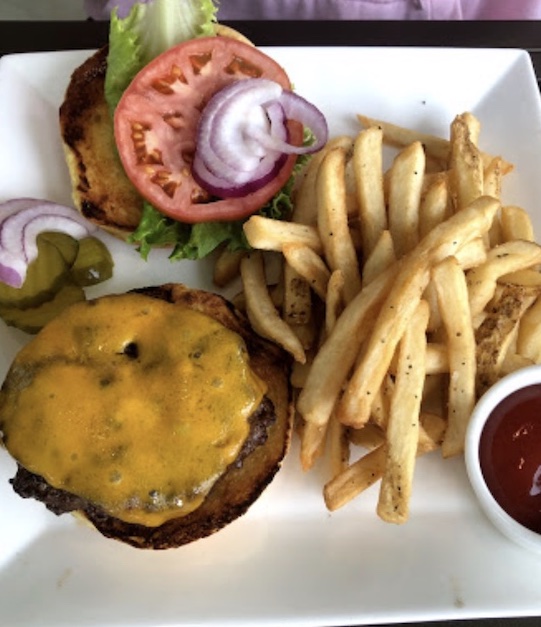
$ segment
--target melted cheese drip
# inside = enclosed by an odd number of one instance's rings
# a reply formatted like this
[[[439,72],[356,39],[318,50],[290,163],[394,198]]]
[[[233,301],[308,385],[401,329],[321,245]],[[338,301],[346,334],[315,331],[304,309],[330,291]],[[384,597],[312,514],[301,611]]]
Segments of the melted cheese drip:
[[[13,367],[21,372],[2,401],[1,425],[9,452],[27,469],[46,478],[50,485],[84,496],[121,520],[155,526],[196,509],[226,468],[236,458],[249,432],[248,418],[260,404],[266,386],[251,372],[243,339],[209,317],[188,308],[133,294],[105,298],[72,307],[42,331],[17,357]]]

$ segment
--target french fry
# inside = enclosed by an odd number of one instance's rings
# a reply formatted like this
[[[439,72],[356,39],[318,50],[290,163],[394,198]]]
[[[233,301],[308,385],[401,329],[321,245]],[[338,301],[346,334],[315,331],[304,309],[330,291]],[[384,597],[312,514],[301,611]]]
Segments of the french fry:
[[[487,315],[483,322],[476,331],[477,370],[476,385],[478,396],[482,395],[488,388],[496,382],[501,375],[502,366],[509,348],[515,338],[521,318],[538,296],[539,290],[520,286],[506,285],[500,287]]]
[[[450,166],[451,195],[456,211],[461,210],[475,200],[483,195],[483,184],[484,178],[483,163],[479,149],[471,136],[469,125],[463,116],[456,116],[451,125],[451,143]]]
[[[420,415],[420,424],[418,450],[418,456],[438,449],[441,447],[447,426],[447,421],[438,414],[426,411],[422,411]]]
[[[377,514],[385,521],[400,524],[408,519],[414,472],[419,436],[419,415],[425,376],[426,331],[429,315],[428,303],[421,300],[402,338],[398,350],[398,362],[395,383],[386,435],[386,464],[380,487],[377,509]]]
[[[351,444],[365,449],[372,450],[384,444],[385,442],[385,430],[373,423],[369,423],[360,429],[347,428],[347,435]]]
[[[494,295],[498,278],[504,275],[541,263],[541,246],[529,241],[517,240],[507,242],[491,249],[487,254],[487,260],[482,264],[469,270],[467,277],[471,314],[476,326],[485,307]]]
[[[313,467],[318,459],[322,457],[325,447],[325,442],[328,425],[319,426],[312,423],[308,423],[303,421],[300,431],[300,457],[302,470],[307,471]]]
[[[360,429],[355,429],[358,431],[362,430],[372,423],[384,430],[387,428],[389,417],[391,400],[394,390],[394,374],[389,370],[384,379],[380,387],[377,391],[371,405],[370,420]]]
[[[422,239],[415,253],[418,255],[429,252],[432,263],[437,263],[448,256],[453,256],[470,242],[486,235],[500,207],[499,201],[490,197],[484,196],[477,199],[466,208],[452,216],[447,220],[436,227]]]
[[[486,261],[487,255],[487,251],[485,243],[481,237],[479,237],[469,241],[469,242],[457,250],[454,256],[463,270],[466,270],[478,266]]]
[[[476,401],[475,390],[476,364],[476,348],[474,332],[472,327],[467,285],[465,275],[455,258],[448,257],[433,268],[432,273],[438,296],[441,314],[447,337],[450,378],[448,396],[448,426],[442,446],[442,454],[446,458],[463,452],[466,429]]]
[[[393,267],[391,267],[362,289],[340,315],[331,333],[327,338],[316,355],[304,387],[298,398],[297,409],[307,422],[312,422],[321,426],[328,422],[333,408],[351,368],[354,364],[360,347],[370,330],[370,321],[374,317],[394,279]]]
[[[328,424],[327,431],[327,442],[329,465],[329,473],[331,479],[338,475],[346,469],[348,464],[350,455],[349,440],[347,433],[347,429],[339,422],[333,413]]]
[[[448,351],[445,345],[432,342],[427,345],[426,350],[426,358],[425,371],[427,375],[441,374],[449,372],[449,364]]]
[[[317,153],[313,155],[308,164],[303,181],[297,190],[295,195],[292,221],[298,223],[308,225],[315,225],[317,221],[317,197],[315,184],[320,164],[327,153],[331,150],[337,147],[341,147],[347,150],[351,148],[353,141],[351,137],[347,136],[339,136],[329,140],[325,147]]]
[[[534,231],[530,216],[523,208],[511,205],[502,206],[500,219],[501,225],[502,241],[521,240],[534,241]]]
[[[246,251],[242,250],[236,251],[230,251],[224,248],[220,253],[215,262],[213,272],[213,280],[214,284],[220,287],[224,287],[240,275],[240,262]]]
[[[370,282],[382,272],[392,265],[396,260],[396,256],[394,248],[392,236],[389,230],[384,230],[381,235],[369,256],[365,260],[362,271],[362,282],[365,284]]]
[[[344,287],[344,278],[341,270],[335,270],[332,274],[328,282],[327,288],[327,292],[325,301],[326,305],[325,310],[325,327],[327,335],[331,333],[343,309],[344,305],[343,291]]]
[[[297,223],[276,220],[257,215],[252,215],[245,223],[243,229],[249,244],[253,249],[282,252],[284,244],[301,244],[309,247],[317,253],[322,253],[323,249],[319,233],[316,227]]]
[[[312,307],[310,287],[307,281],[289,264],[285,262],[283,271],[284,289],[283,311],[282,314],[284,320],[291,326],[307,325],[311,321]]]
[[[497,280],[498,284],[508,284],[519,285],[525,287],[541,287],[541,272],[535,268],[528,268],[523,270],[519,270],[500,276]]]
[[[330,276],[330,272],[323,259],[311,248],[303,244],[291,244],[284,244],[282,252],[286,261],[301,276],[321,299],[325,301],[327,290],[327,286]]]
[[[298,338],[285,321],[279,316],[270,295],[267,287],[263,257],[260,252],[255,251],[244,257],[241,263],[241,275],[243,283],[246,301],[246,311],[251,324],[256,332],[280,345],[293,356],[295,360],[303,364],[306,360],[305,350]]]
[[[414,248],[419,238],[419,210],[425,165],[425,155],[420,142],[415,142],[400,152],[393,162],[389,172],[388,209],[389,221],[389,229],[391,233],[397,258],[399,258]]]
[[[502,157],[494,157],[484,169],[483,177],[484,177],[483,189],[485,194],[500,200],[501,196],[503,171],[502,173]]]
[[[444,221],[449,215],[449,205],[448,182],[446,174],[441,174],[431,182],[425,191],[421,199],[419,210],[419,234],[421,238],[431,231],[437,225]]]
[[[424,370],[427,376],[436,374],[449,373],[449,367],[448,350],[446,344],[442,343],[438,343],[430,341],[426,346]],[[389,371],[394,377],[397,369],[397,355],[395,354],[391,363]]]
[[[344,297],[347,304],[360,291],[361,283],[357,257],[348,226],[345,185],[345,168],[346,154],[343,148],[335,148],[326,155],[320,166],[316,183],[318,194],[318,227],[327,263],[331,271],[340,270],[344,277]]]
[[[387,215],[384,196],[382,154],[382,132],[380,128],[372,127],[360,132],[355,140],[353,154],[353,166],[357,192],[357,200],[360,222],[362,226],[362,242],[363,254],[367,257],[372,253],[383,231],[387,229]]]
[[[519,354],[533,363],[541,363],[541,299],[538,298],[524,314],[521,319],[518,331],[516,349]]]
[[[368,421],[374,396],[380,386],[389,367],[395,350],[417,307],[429,279],[429,264],[426,256],[411,255],[402,263],[398,262],[396,279],[382,306],[373,330],[367,341],[366,349],[360,363],[355,370],[346,387],[337,409],[340,421],[349,426],[360,428]]]
[[[374,449],[360,458],[341,473],[325,484],[323,491],[324,501],[329,511],[334,511],[342,507],[381,479],[386,466],[386,453],[385,446],[383,445]]]
[[[466,111],[456,117],[460,118],[467,129],[468,134],[471,141],[477,147],[479,140],[481,127],[479,119],[469,111]]]
[[[351,464],[341,473],[325,484],[323,491],[325,503],[329,511],[335,511],[346,504],[380,480],[385,470],[386,460],[386,448],[384,444],[367,453]],[[423,427],[417,449],[417,456],[423,455],[434,450],[438,447],[445,424],[441,418],[435,415],[422,413],[420,417],[420,421]]]

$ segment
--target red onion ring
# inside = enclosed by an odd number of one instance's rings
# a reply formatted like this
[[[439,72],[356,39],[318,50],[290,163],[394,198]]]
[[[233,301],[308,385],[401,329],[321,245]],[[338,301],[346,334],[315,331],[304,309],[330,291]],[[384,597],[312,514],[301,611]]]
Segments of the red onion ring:
[[[327,141],[328,131],[325,117],[315,106],[292,92],[284,90],[279,84],[269,80],[255,78],[234,82],[216,93],[203,110],[198,127],[195,156],[192,165],[192,174],[200,186],[219,198],[240,197],[252,192],[266,184],[280,168],[286,155],[312,153],[323,147]],[[317,139],[311,146],[296,146],[288,142],[287,120],[296,120],[312,131]]]
[[[12,287],[21,287],[25,279],[28,266],[37,256],[38,252],[36,239],[39,232],[52,231],[60,231],[79,239],[88,235],[96,228],[89,223],[72,208],[48,201],[31,198],[19,198],[0,203],[0,281]]]

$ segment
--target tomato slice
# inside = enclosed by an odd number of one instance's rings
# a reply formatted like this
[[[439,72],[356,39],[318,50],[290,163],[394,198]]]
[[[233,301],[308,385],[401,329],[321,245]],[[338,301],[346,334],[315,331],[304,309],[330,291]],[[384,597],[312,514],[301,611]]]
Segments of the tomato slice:
[[[289,177],[296,160],[296,155],[288,157],[276,177],[255,192],[239,198],[214,199],[196,183],[191,173],[191,164],[195,150],[196,132],[201,113],[205,105],[216,92],[232,82],[248,78],[261,77],[275,81],[285,89],[291,89],[289,77],[278,63],[254,47],[234,39],[216,36],[194,39],[173,47],[155,59],[138,73],[123,95],[116,109],[114,123],[116,144],[126,173],[135,187],[156,209],[178,221],[189,223],[237,220],[250,215],[259,209],[280,190]],[[303,141],[296,130],[296,143]]]

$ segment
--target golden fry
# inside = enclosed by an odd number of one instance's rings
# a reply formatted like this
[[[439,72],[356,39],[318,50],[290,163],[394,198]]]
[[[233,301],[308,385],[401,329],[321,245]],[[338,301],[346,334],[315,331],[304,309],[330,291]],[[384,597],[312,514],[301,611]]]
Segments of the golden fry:
[[[539,288],[526,288],[521,286],[505,285],[499,289],[483,322],[476,331],[477,370],[476,385],[478,397],[482,394],[500,378],[504,360],[510,346],[514,340],[522,317],[536,299],[539,293]]]
[[[483,189],[484,174],[481,154],[471,135],[469,127],[463,116],[457,116],[451,125],[451,142],[450,169],[451,195],[455,206],[455,210],[459,211],[484,194]]]
[[[466,429],[476,401],[475,390],[476,364],[476,346],[469,305],[468,292],[465,275],[455,258],[448,257],[433,268],[432,274],[438,297],[442,319],[446,329],[450,378],[448,396],[448,426],[442,446],[443,457],[449,457],[463,452]]]
[[[516,349],[519,354],[528,359],[533,363],[541,363],[541,299],[538,298],[524,314],[520,322],[518,332]]]
[[[502,240],[504,242],[514,240],[525,240],[533,242],[535,238],[533,225],[530,216],[523,208],[515,206],[502,206],[500,221],[501,222]]]
[[[318,195],[318,227],[323,245],[326,260],[331,271],[340,270],[344,277],[344,297],[346,302],[350,302],[359,291],[361,286],[359,267],[356,253],[348,226],[345,184],[345,170],[346,154],[344,149],[335,148],[326,155],[320,166],[316,183]]]
[[[429,309],[426,301],[421,301],[417,307],[410,324],[406,329],[398,348],[398,361],[395,383],[386,435],[386,464],[380,488],[377,510],[378,515],[385,521],[399,524],[405,522],[409,516],[409,504],[411,496],[414,470],[419,438],[419,416],[425,376],[426,331],[429,315]]]
[[[304,348],[296,335],[289,326],[278,314],[267,288],[263,258],[261,253],[256,251],[251,253],[243,258],[241,264],[241,275],[245,294],[247,315],[254,330],[261,335],[275,342],[291,354],[297,361],[304,363],[306,359]]]
[[[318,230],[315,226],[306,225],[272,219],[257,215],[252,215],[245,223],[243,229],[249,244],[253,249],[281,252],[285,244],[299,244],[307,246],[316,252],[321,253],[323,249]]]
[[[373,485],[382,477],[385,470],[386,458],[386,445],[381,445],[362,456],[324,486],[323,492],[325,503],[329,511],[334,511],[347,504],[354,498]],[[434,450],[439,446],[445,423],[441,418],[435,415],[422,413],[420,417],[420,421],[422,425],[417,451],[417,457]]]
[[[498,284],[511,284],[526,287],[541,287],[541,272],[536,268],[526,268],[528,269],[519,270],[500,276],[497,280]]]
[[[214,284],[220,287],[224,287],[240,275],[240,265],[242,258],[247,252],[243,250],[235,251],[231,251],[224,249],[217,258],[214,265],[213,274],[213,280]]]
[[[425,165],[425,156],[421,142],[415,142],[401,151],[394,160],[389,172],[388,206],[389,226],[397,258],[399,258],[414,248],[419,238],[419,210]]]
[[[289,264],[285,262],[283,270],[284,291],[283,308],[282,316],[286,323],[293,326],[306,325],[311,321],[312,307],[310,288],[308,282]]]
[[[365,257],[371,254],[382,233],[387,227],[387,215],[384,196],[382,156],[382,130],[376,127],[372,127],[360,132],[355,141],[353,155],[353,166],[357,192],[357,201],[362,233],[362,246]]]
[[[297,408],[306,421],[321,425],[326,424],[350,370],[355,362],[360,346],[371,330],[370,323],[384,299],[387,291],[393,283],[394,275],[392,267],[362,289],[345,309],[337,320],[332,332],[325,341],[316,355],[305,385],[298,399]]]
[[[328,425],[321,426],[310,423],[303,422],[300,431],[300,454],[301,466],[304,471],[310,470],[316,462],[324,453],[326,434]]]
[[[487,250],[484,241],[481,237],[479,237],[469,241],[463,246],[457,250],[454,256],[462,269],[465,270],[478,266],[486,261],[487,255]]]
[[[503,172],[502,171],[502,161],[501,157],[494,157],[484,169],[483,177],[484,177],[483,189],[485,194],[493,197],[499,200],[501,197]]]
[[[282,251],[285,259],[290,266],[295,269],[298,274],[303,277],[308,284],[321,299],[325,301],[327,290],[327,286],[330,276],[330,272],[322,258],[311,248],[303,244],[291,244],[284,244]]]
[[[395,350],[417,307],[429,279],[429,271],[428,260],[426,256],[411,255],[404,259],[403,263],[398,262],[396,278],[382,306],[373,330],[367,342],[363,357],[349,380],[337,409],[340,421],[349,426],[359,428],[368,421],[374,396],[379,388],[389,367]]]
[[[389,230],[384,230],[369,256],[365,260],[362,271],[362,280],[364,284],[369,283],[382,272],[392,265],[396,261],[396,257],[392,237]]]
[[[431,231],[433,228],[445,220],[449,214],[449,205],[448,180],[446,174],[441,174],[433,180],[425,191],[421,199],[419,210],[419,234],[421,238]]]
[[[325,147],[313,156],[308,163],[302,184],[298,188],[295,195],[292,221],[298,223],[308,225],[315,225],[317,222],[317,197],[315,184],[320,164],[327,153],[331,150],[337,147],[341,147],[347,150],[351,148],[353,141],[351,137],[347,136],[339,136],[329,140]]]
[[[345,505],[380,479],[385,469],[386,459],[386,455],[385,446],[383,445],[366,454],[352,464],[344,471],[325,484],[323,494],[326,506],[330,511],[334,511]]]
[[[370,450],[372,450],[380,446],[385,443],[385,431],[377,425],[373,423],[369,423],[360,429],[347,428],[347,434],[351,444]]]
[[[500,206],[498,201],[490,197],[483,196],[471,203],[468,207],[453,215],[449,219],[435,227],[432,231],[423,238],[415,252],[417,254],[430,253],[431,263],[437,263],[448,256],[453,256],[470,242],[486,235]]]
[[[347,433],[347,428],[342,425],[333,414],[328,424],[327,431],[327,445],[330,471],[329,473],[331,479],[337,476],[347,468],[350,456],[349,441]]]
[[[326,305],[325,310],[325,327],[327,335],[329,335],[334,327],[338,318],[343,310],[344,304],[343,292],[344,286],[344,278],[341,270],[335,270],[332,274],[328,282],[327,288],[327,292],[325,301]]]
[[[484,263],[470,270],[467,276],[471,314],[475,325],[487,304],[493,297],[499,277],[520,270],[528,268],[541,262],[541,246],[531,242],[520,240],[506,242],[490,250]]]

